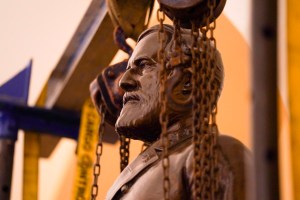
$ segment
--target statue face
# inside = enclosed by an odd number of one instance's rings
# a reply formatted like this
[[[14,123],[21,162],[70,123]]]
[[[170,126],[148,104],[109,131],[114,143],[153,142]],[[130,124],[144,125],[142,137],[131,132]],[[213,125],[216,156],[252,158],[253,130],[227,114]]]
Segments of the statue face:
[[[157,33],[151,33],[140,41],[135,48],[132,55],[129,60],[127,69],[119,83],[120,87],[125,91],[123,98],[123,107],[116,123],[116,129],[119,134],[122,134],[129,138],[141,140],[147,142],[152,142],[159,138],[160,131],[159,116],[159,71],[160,66],[157,61],[157,52],[159,48],[159,43],[157,39]]]

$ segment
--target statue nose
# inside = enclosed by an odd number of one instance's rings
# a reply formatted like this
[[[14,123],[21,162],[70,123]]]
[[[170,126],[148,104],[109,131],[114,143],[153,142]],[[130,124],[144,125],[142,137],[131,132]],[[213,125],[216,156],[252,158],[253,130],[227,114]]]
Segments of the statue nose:
[[[126,71],[123,76],[120,80],[119,85],[124,91],[128,91],[127,92],[136,90],[138,87],[138,83],[135,79],[133,75],[131,74],[130,70],[128,71]]]

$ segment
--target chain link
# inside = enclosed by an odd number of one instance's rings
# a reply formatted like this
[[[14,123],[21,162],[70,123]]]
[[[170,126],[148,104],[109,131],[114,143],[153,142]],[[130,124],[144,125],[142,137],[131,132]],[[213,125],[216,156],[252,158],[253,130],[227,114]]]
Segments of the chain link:
[[[207,14],[206,25],[200,28],[196,27],[196,23],[192,21],[191,36],[192,42],[191,46],[192,62],[192,98],[193,104],[192,108],[193,124],[194,166],[193,187],[193,199],[220,199],[220,180],[217,151],[218,128],[216,122],[217,107],[216,103],[219,89],[215,84],[216,63],[216,40],[214,36],[214,31],[216,27],[216,23],[214,19],[214,10],[216,6],[216,0],[208,0],[207,6],[209,11]],[[158,52],[158,58],[161,65],[160,78],[160,102],[161,106],[160,121],[162,128],[163,158],[164,180],[163,184],[164,188],[164,199],[169,199],[170,182],[169,177],[169,160],[167,127],[168,119],[166,108],[167,107],[166,90],[167,69],[163,45],[165,41],[165,34],[163,24],[165,16],[161,8],[157,12],[157,19],[160,25],[158,36],[160,43],[160,48]],[[174,47],[171,51],[170,65],[172,68],[182,63],[182,53],[181,40],[180,25],[178,21],[174,20]]]
[[[103,149],[103,138],[105,122],[105,113],[106,111],[103,105],[101,103],[99,108],[100,112],[100,120],[99,131],[99,135],[98,142],[96,148],[96,160],[94,164],[93,173],[94,176],[93,183],[91,190],[91,200],[96,200],[98,193],[98,179],[100,175],[101,170],[100,159],[102,155]]]
[[[174,36],[173,41],[172,47],[173,46],[170,50],[171,51],[170,54],[171,54],[170,57],[169,65],[168,66],[172,69],[183,64],[183,51],[181,46],[182,44],[182,38],[181,34],[180,23],[178,20],[174,19],[173,20],[174,31],[173,38]]]
[[[169,200],[170,198],[170,190],[169,167],[169,154],[168,149],[169,143],[167,129],[168,122],[167,107],[166,86],[167,72],[166,65],[166,61],[164,49],[164,46],[166,38],[166,34],[164,28],[163,23],[165,19],[165,15],[161,8],[160,7],[157,11],[157,21],[158,19],[160,25],[159,28],[158,34],[158,38],[160,45],[160,47],[158,51],[158,59],[161,66],[160,72],[159,77],[160,75],[160,82],[159,101],[161,106],[160,115],[160,121],[162,133],[161,132],[161,137],[163,149],[163,161],[162,159],[164,177],[163,178],[164,199]]]
[[[125,137],[126,136],[120,136],[120,168],[121,172],[123,171],[128,164],[129,162],[129,151],[130,139]]]
[[[192,54],[192,67],[193,71],[192,82],[193,87],[192,91],[193,99],[193,132],[194,154],[194,174],[193,197],[195,199],[220,199],[219,184],[220,182],[217,153],[217,146],[218,130],[216,122],[216,118],[217,110],[215,101],[218,95],[218,88],[215,84],[215,80],[216,58],[215,54],[216,50],[216,41],[214,37],[214,30],[216,27],[215,19],[211,24],[210,21],[213,17],[213,12],[216,5],[216,0],[209,0],[207,5],[209,9],[209,15],[206,20],[206,26],[200,28],[201,36],[199,40],[199,30],[193,21],[191,33],[192,41],[192,46],[191,50]]]
[[[210,107],[211,119],[211,127],[210,125],[212,138],[211,153],[213,154],[212,167],[212,176],[214,177],[212,185],[212,191],[213,199],[221,198],[220,197],[220,188],[221,176],[219,175],[220,171],[218,163],[218,152],[217,154],[218,146],[218,137],[219,133],[216,121],[217,109],[217,104],[210,104],[211,108]],[[214,77],[217,66],[215,65],[217,64],[215,60],[216,58],[216,54],[215,54],[217,47],[216,40],[213,33],[216,28],[216,21],[214,20],[210,25],[207,21],[207,25],[209,32],[210,50],[210,54],[211,74],[209,83],[210,82],[211,83],[210,88],[213,97],[217,98],[219,92],[218,88],[213,85],[213,84],[215,77]],[[216,0],[212,0],[212,2],[208,0],[208,6],[210,9],[210,16],[213,16],[213,11],[216,6]]]
[[[199,138],[201,134],[201,130],[199,126],[200,124],[200,106],[198,102],[200,102],[200,91],[198,88],[200,77],[199,78],[200,64],[199,58],[200,50],[198,41],[199,35],[199,31],[197,27],[196,29],[195,23],[192,23],[191,36],[192,42],[191,46],[192,60],[192,72],[193,70],[192,79],[192,99],[193,105],[192,109],[193,123],[192,131],[193,131],[194,156],[194,175],[193,194],[192,194],[194,198],[195,199],[200,196],[201,192],[201,191],[196,190],[200,187],[200,180],[199,176],[200,172],[200,166],[199,164],[201,160],[200,155],[200,147]]]

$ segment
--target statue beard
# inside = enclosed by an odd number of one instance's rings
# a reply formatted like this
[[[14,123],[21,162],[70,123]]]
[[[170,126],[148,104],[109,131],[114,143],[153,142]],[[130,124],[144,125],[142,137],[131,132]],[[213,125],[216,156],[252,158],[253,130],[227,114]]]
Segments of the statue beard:
[[[159,139],[161,131],[161,127],[159,121],[159,105],[158,101],[155,97],[151,96],[145,100],[145,98],[141,98],[139,102],[128,102],[124,105],[118,118],[115,126],[116,130],[119,135],[123,135],[128,138],[139,140],[144,142],[151,143]]]

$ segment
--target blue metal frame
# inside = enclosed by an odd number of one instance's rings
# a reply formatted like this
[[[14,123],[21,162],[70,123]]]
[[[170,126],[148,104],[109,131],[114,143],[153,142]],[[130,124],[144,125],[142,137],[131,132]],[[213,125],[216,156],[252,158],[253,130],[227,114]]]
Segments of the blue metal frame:
[[[0,139],[6,139],[17,140],[17,135],[18,129],[22,129],[26,131],[32,131],[40,133],[48,133],[57,136],[71,138],[77,140],[78,136],[80,121],[80,114],[69,111],[61,110],[53,110],[35,107],[30,107],[25,104],[27,104],[30,80],[32,64],[31,60],[26,68],[0,87]]]
[[[32,131],[42,133],[47,133],[58,136],[63,137],[71,138],[77,140],[78,136],[80,121],[80,114],[69,111],[61,110],[52,110],[36,107],[31,107],[6,101],[0,99],[0,120],[3,120],[15,122],[16,129],[21,129],[27,131]],[[0,131],[0,138],[15,138],[15,136],[7,134],[1,134],[2,131]],[[3,113],[3,117],[1,117],[1,113]]]
[[[19,113],[14,113],[9,110],[9,106],[3,104],[1,107],[4,107],[0,111],[0,164],[0,199],[10,199],[10,190],[11,186],[12,172],[14,156],[14,151],[15,141],[17,140],[18,132],[18,119]],[[29,89],[30,79],[31,73],[32,61],[30,61],[26,68],[16,75],[10,80],[0,87],[0,99],[4,101],[10,102],[10,104],[16,104],[25,105],[27,104]]]
[[[3,112],[0,108],[0,139],[10,139],[14,141],[18,140],[17,139],[17,137],[18,129],[16,123],[17,123],[15,118],[14,115],[8,112]]]

